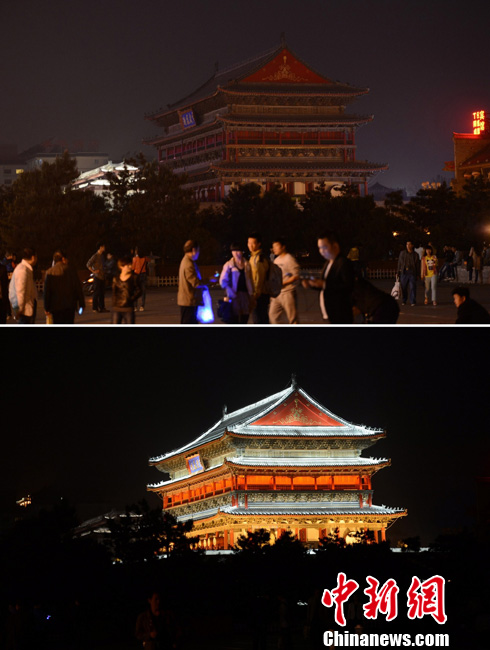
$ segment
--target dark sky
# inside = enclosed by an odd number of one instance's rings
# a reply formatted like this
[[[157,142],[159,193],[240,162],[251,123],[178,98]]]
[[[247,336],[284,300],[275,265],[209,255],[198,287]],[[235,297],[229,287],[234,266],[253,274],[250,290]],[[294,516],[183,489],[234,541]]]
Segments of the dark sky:
[[[285,31],[288,45],[304,60],[327,77],[371,89],[369,96],[359,99],[349,110],[362,114],[375,114],[374,122],[358,130],[358,159],[390,164],[390,170],[377,176],[378,181],[391,187],[405,186],[416,191],[422,182],[440,176],[445,161],[453,158],[452,132],[469,132],[473,110],[490,109],[488,26],[490,6],[486,0],[409,0],[188,0],[178,3],[122,0],[88,0],[76,5],[65,0],[23,0],[2,7],[0,50],[2,94],[0,105],[0,143],[16,143],[21,150],[48,139],[97,141],[113,161],[141,150],[153,157],[153,149],[141,146],[142,139],[158,133],[143,116],[182,98],[212,76],[216,61],[223,68],[274,48]]]
[[[490,476],[490,451],[488,441],[488,407],[490,359],[487,328],[421,327],[395,328],[277,327],[217,328],[208,328],[44,328],[40,329],[8,328],[2,335],[2,452],[0,456],[0,496],[2,510],[28,492],[39,502],[64,496],[76,504],[81,515],[92,516],[146,497],[145,484],[164,478],[156,469],[148,467],[148,459],[191,441],[220,419],[224,403],[230,412],[286,388],[294,371],[301,386],[328,409],[354,423],[387,429],[388,437],[364,452],[365,456],[392,458],[392,466],[374,475],[374,503],[408,508],[409,515],[388,532],[393,540],[418,534],[426,544],[445,528],[473,524],[476,476]]]

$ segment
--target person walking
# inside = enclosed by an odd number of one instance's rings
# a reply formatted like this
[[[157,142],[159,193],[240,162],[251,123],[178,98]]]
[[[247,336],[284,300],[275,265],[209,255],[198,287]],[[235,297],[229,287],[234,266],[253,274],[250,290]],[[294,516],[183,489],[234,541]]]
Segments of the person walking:
[[[220,286],[226,291],[227,297],[231,304],[232,316],[231,324],[244,324],[248,323],[250,311],[251,297],[253,294],[253,286],[251,269],[250,264],[244,257],[243,247],[239,243],[234,243],[229,247],[232,254],[232,258],[225,263],[221,272],[219,280]]]
[[[133,258],[133,270],[141,290],[141,304],[138,311],[144,311],[146,300],[146,293],[149,259],[147,256],[140,253],[138,248],[135,248],[135,254]],[[138,299],[135,305],[135,309],[138,309]]]
[[[425,287],[425,296],[424,303],[426,306],[429,302],[429,292],[430,290],[433,305],[437,306],[437,282],[438,278],[437,267],[437,258],[433,253],[432,246],[427,246],[425,250],[425,254],[422,258],[421,263],[421,277]]]
[[[43,296],[44,302],[44,309],[47,317],[52,316],[52,320],[53,324],[74,324],[75,316],[75,312],[77,308],[82,312],[85,307],[85,300],[80,280],[76,271],[70,266],[65,252],[61,250],[56,250],[53,256],[53,265],[46,271],[45,275]]]
[[[121,257],[118,261],[118,267],[120,271],[113,279],[112,292],[112,324],[135,324],[135,302],[141,294],[141,289],[135,276],[132,270],[132,257],[128,255]]]
[[[354,274],[351,261],[342,255],[338,236],[331,230],[318,238],[318,250],[326,262],[322,270],[320,278],[304,280],[302,282],[304,288],[312,288],[320,291],[320,307],[323,318],[333,324],[353,324],[352,295],[354,287]]]
[[[101,312],[105,312],[109,311],[105,307],[105,244],[101,242],[98,245],[97,250],[87,263],[87,268],[93,273],[94,277],[93,307],[93,311]]]
[[[184,256],[181,261],[179,269],[179,277],[177,303],[180,307],[181,313],[181,324],[198,324],[197,315],[198,306],[202,304],[202,289],[206,286],[202,279],[201,273],[197,264],[197,259],[199,258],[200,250],[198,242],[194,240],[188,240],[184,245]]]
[[[9,287],[9,298],[14,316],[20,324],[34,324],[35,322],[37,307],[37,292],[34,279],[34,267],[37,262],[37,252],[32,248],[25,248],[22,255],[22,260],[15,268],[12,275]]]
[[[410,240],[406,242],[406,249],[401,252],[399,256],[398,263],[397,272],[400,278],[402,293],[402,305],[406,304],[408,298],[412,307],[416,305],[416,285],[417,279],[420,275],[420,259],[414,248],[413,244]]]
[[[280,294],[276,297],[271,297],[270,302],[269,315],[270,323],[275,324],[280,323],[282,314],[286,315],[289,324],[299,324],[296,288],[299,284],[300,272],[300,266],[294,257],[288,252],[285,240],[282,238],[276,238],[272,244],[273,252],[275,256],[273,263],[280,267],[282,272],[282,288]]]
[[[251,254],[250,259],[250,263],[252,274],[253,285],[252,308],[252,320],[254,324],[269,324],[269,313],[270,295],[265,292],[265,285],[269,270],[272,263],[268,257],[263,253],[261,237],[259,233],[252,233],[248,238],[247,246]]]

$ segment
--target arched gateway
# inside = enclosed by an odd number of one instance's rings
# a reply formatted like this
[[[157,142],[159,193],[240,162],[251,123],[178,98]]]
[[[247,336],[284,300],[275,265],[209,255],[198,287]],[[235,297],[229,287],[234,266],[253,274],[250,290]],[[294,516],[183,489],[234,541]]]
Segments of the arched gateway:
[[[303,542],[312,548],[318,545],[318,539],[336,530],[349,541],[349,534],[358,531],[373,530],[377,541],[384,541],[386,528],[406,513],[405,509],[373,505],[372,476],[379,470],[390,465],[389,459],[361,457],[361,452],[386,435],[385,431],[352,424],[333,414],[306,393],[293,380],[288,388],[267,398],[231,413],[224,412],[221,420],[198,438],[181,448],[149,460],[150,464],[170,475],[170,480],[148,486],[148,490],[155,492],[162,498],[163,508],[182,520],[192,519],[194,523],[193,536],[199,536],[200,545],[207,549],[227,549],[234,545],[238,536],[259,528],[270,530],[272,540],[276,539],[286,530],[290,530]]]

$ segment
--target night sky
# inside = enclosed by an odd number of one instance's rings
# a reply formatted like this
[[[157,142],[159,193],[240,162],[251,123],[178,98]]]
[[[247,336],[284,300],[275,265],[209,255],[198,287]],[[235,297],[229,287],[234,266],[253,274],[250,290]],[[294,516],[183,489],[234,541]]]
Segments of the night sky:
[[[2,452],[0,456],[0,507],[5,512],[20,496],[30,493],[37,504],[50,505],[62,496],[76,505],[82,519],[147,498],[154,506],[160,502],[145,491],[146,483],[157,482],[165,476],[148,466],[148,459],[192,441],[219,420],[225,403],[230,412],[286,388],[294,371],[302,388],[334,413],[354,423],[387,429],[388,437],[365,451],[362,455],[391,458],[392,465],[373,476],[374,504],[406,507],[409,514],[388,532],[392,541],[419,534],[425,544],[446,528],[473,525],[475,512],[475,478],[490,475],[488,408],[490,357],[487,328],[423,327],[376,328],[302,327],[258,327],[234,328],[218,326],[211,328],[159,327],[137,328],[8,328],[2,336]]]
[[[187,0],[181,3],[119,0],[89,0],[77,5],[63,0],[24,0],[2,6],[0,49],[2,92],[0,107],[0,144],[16,143],[20,151],[53,137],[69,142],[80,140],[95,142],[114,162],[141,150],[150,157],[155,151],[141,144],[143,138],[156,135],[157,131],[143,116],[180,99],[212,77],[216,61],[222,69],[270,50],[280,42],[280,34],[285,31],[288,45],[297,55],[328,78],[372,89],[369,95],[352,104],[350,112],[375,115],[374,122],[359,129],[357,159],[389,164],[390,170],[376,176],[381,184],[417,191],[422,182],[449,175],[442,172],[444,162],[453,158],[452,132],[469,132],[473,110],[490,109],[490,87],[488,83],[488,25],[490,6],[486,0],[465,3],[460,0],[293,0]]]

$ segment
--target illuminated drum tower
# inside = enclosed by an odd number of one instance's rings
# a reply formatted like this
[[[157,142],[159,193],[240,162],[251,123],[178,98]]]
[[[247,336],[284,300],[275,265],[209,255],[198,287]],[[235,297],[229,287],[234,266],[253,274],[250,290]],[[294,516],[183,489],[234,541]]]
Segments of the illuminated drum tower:
[[[234,545],[238,536],[259,528],[269,529],[273,542],[286,530],[290,530],[306,545],[316,547],[319,539],[337,529],[348,542],[350,535],[358,531],[374,531],[376,541],[385,540],[386,529],[399,518],[406,515],[405,509],[373,505],[372,475],[391,464],[387,459],[360,456],[363,451],[385,436],[384,431],[353,424],[333,414],[311,397],[293,381],[287,389],[231,413],[224,412],[221,419],[198,438],[178,449],[151,459],[149,464],[170,475],[169,479],[147,487],[161,497],[164,509],[182,520],[192,519],[194,523],[193,536],[199,536],[199,546],[208,549],[227,549]]]

